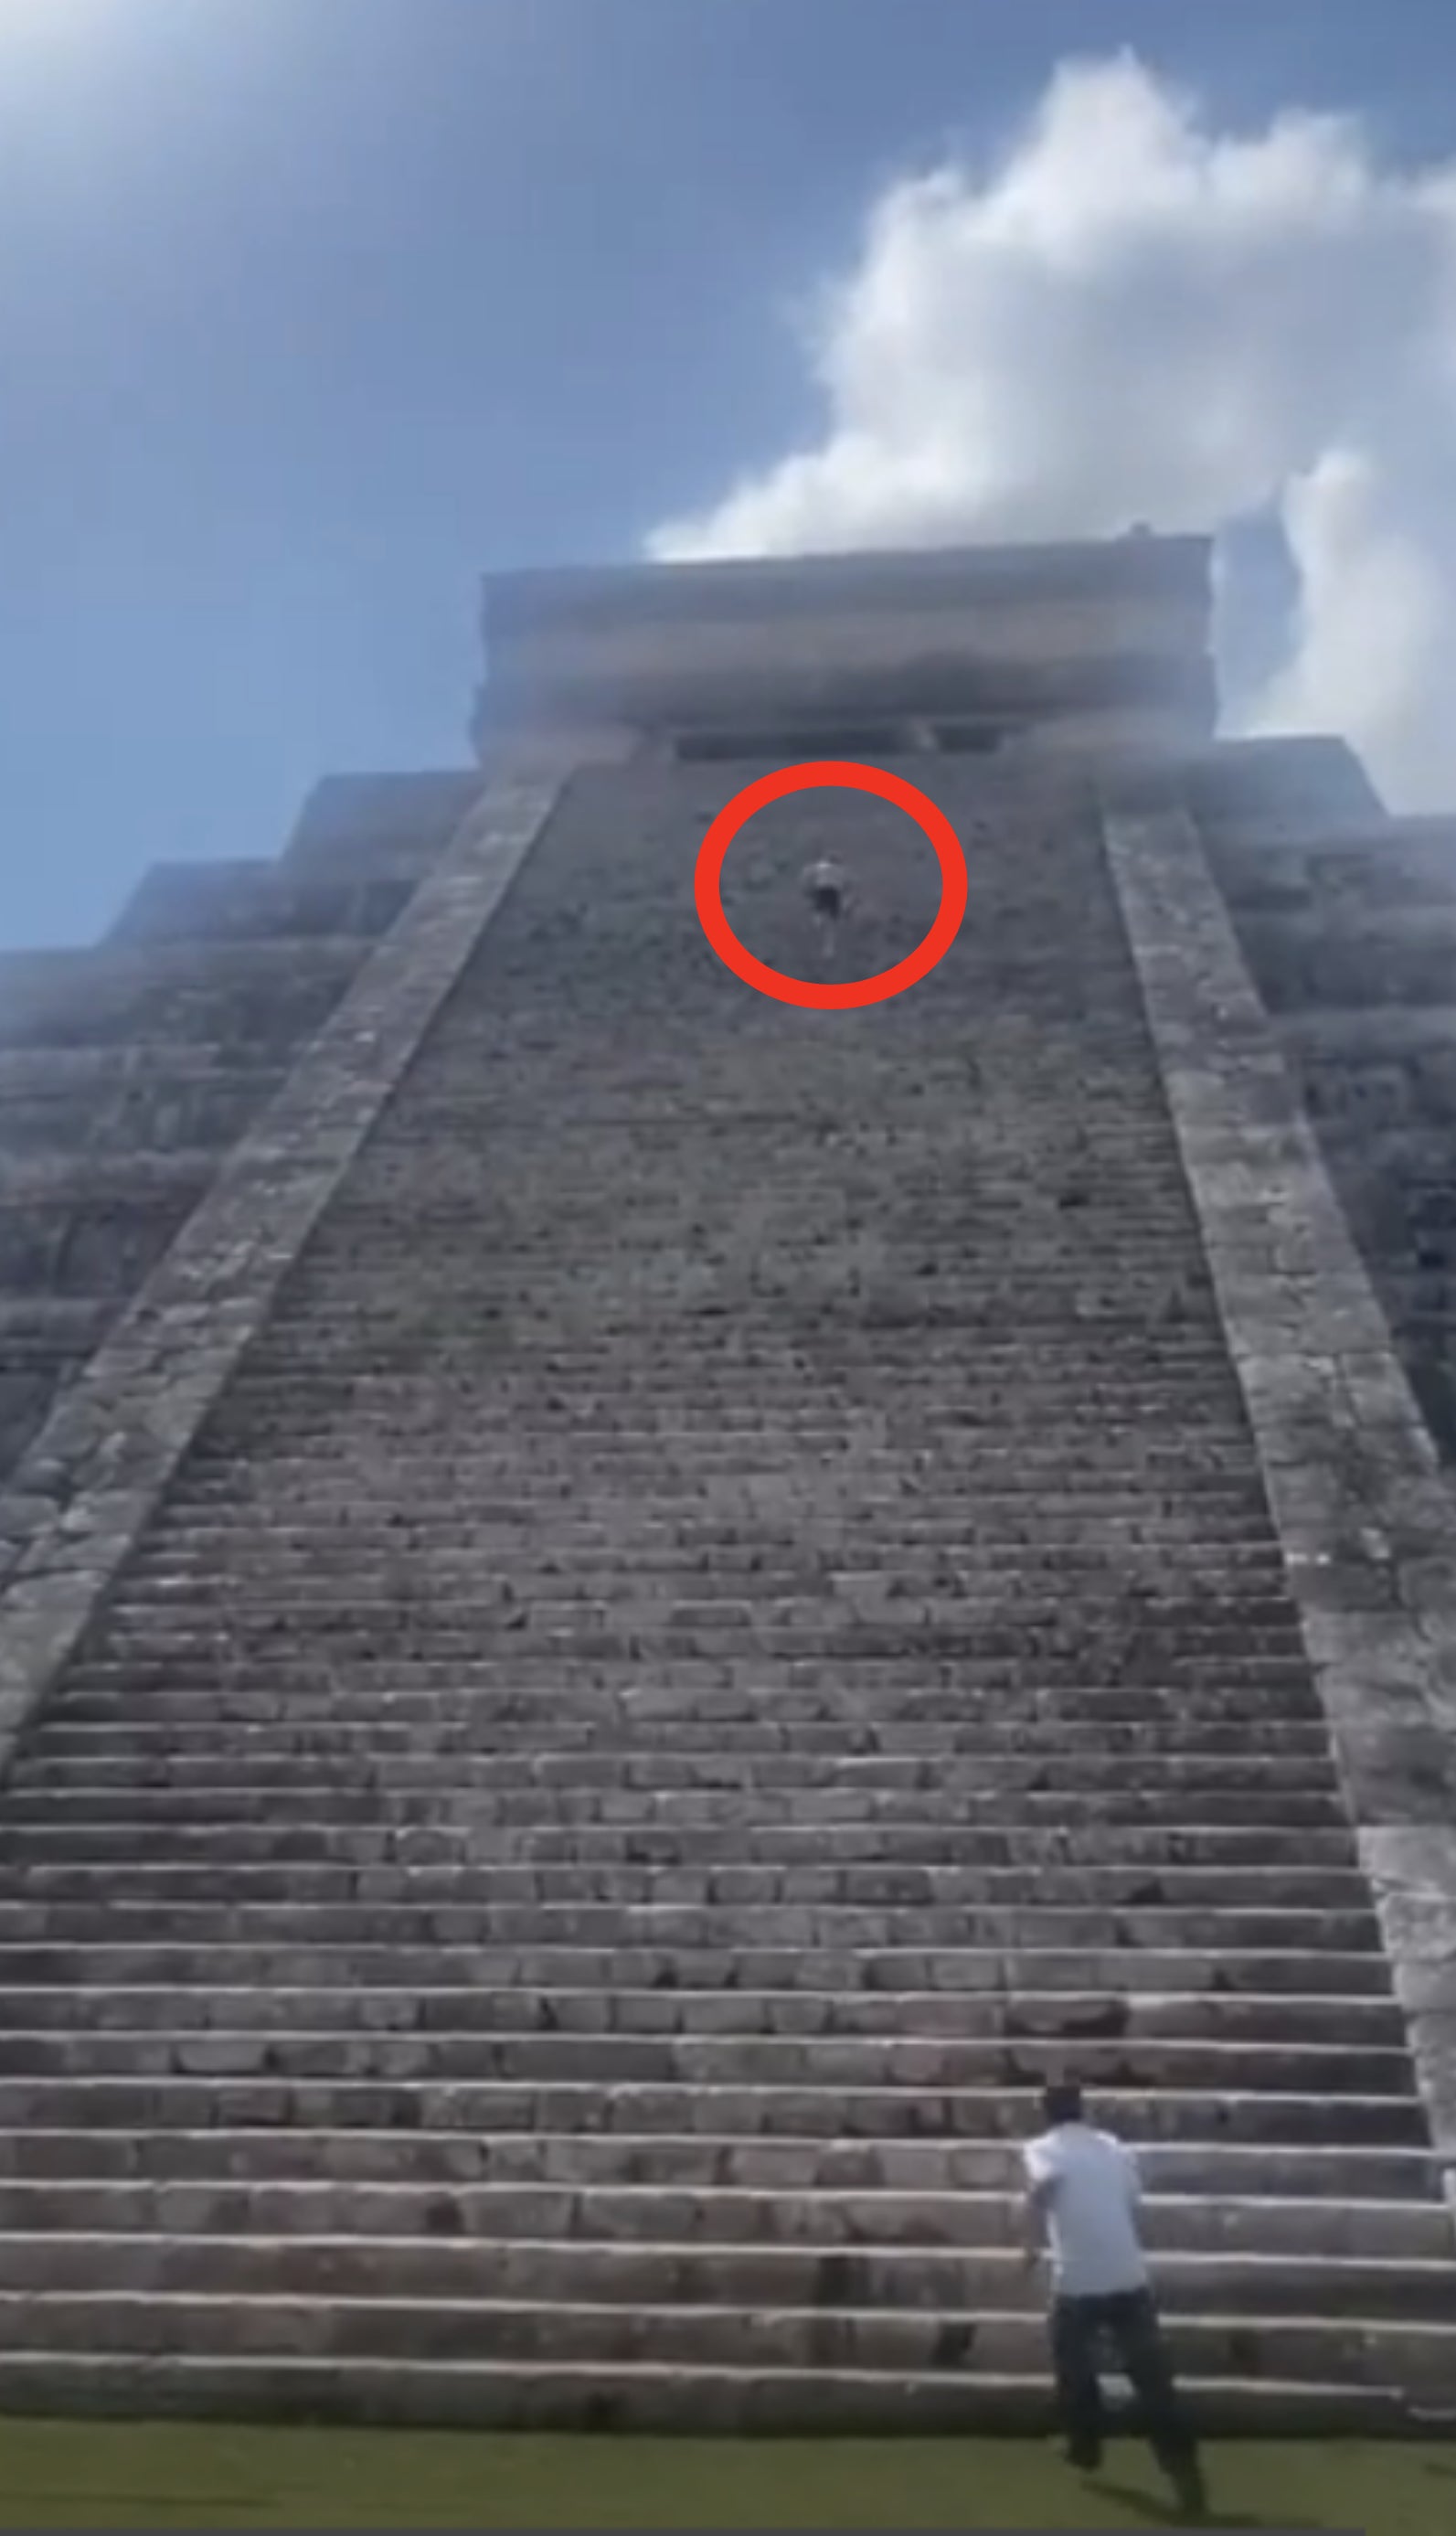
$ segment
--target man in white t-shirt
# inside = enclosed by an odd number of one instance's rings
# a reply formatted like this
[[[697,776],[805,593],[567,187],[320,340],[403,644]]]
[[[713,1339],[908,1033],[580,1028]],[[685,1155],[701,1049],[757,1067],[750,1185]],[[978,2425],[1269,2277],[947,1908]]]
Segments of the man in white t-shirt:
[[[1070,2462],[1091,2472],[1103,2460],[1104,2413],[1097,2355],[1104,2340],[1109,2338],[1142,2404],[1148,2441],[1187,2513],[1201,2516],[1206,2504],[1196,2442],[1183,2415],[1163,2339],[1140,2235],[1141,2185],[1135,2157],[1117,2138],[1087,2122],[1079,2087],[1066,2083],[1046,2087],[1042,2102],[1046,2130],[1025,2148],[1027,2257],[1031,2267],[1049,2251],[1051,2278],[1050,2334],[1058,2399]]]

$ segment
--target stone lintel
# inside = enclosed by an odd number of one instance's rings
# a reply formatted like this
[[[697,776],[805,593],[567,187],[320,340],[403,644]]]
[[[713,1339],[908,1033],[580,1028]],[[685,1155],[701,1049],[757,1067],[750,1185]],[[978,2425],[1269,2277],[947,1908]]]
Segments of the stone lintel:
[[[1002,716],[1012,723],[1116,708],[1157,707],[1188,750],[1211,739],[1217,706],[1210,658],[1210,557],[1204,540],[1130,538],[1099,544],[603,570],[504,576],[487,582],[483,616],[490,682],[481,723],[525,729],[622,723],[648,731],[799,716],[826,720],[893,715]]]
[[[817,614],[825,609],[859,617],[913,605],[960,611],[968,602],[1095,601],[1129,596],[1190,602],[1207,613],[1212,603],[1212,540],[1204,536],[1131,536],[1109,539],[712,560],[535,569],[489,574],[483,582],[487,631],[505,636],[545,623],[603,624],[624,615],[666,622]]]

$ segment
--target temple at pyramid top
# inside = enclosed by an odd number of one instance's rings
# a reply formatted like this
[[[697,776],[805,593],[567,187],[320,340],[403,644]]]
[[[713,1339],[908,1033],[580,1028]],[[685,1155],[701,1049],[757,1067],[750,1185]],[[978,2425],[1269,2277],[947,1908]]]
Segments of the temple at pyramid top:
[[[1020,736],[1189,751],[1213,736],[1218,702],[1211,654],[1211,542],[1136,533],[1108,541],[516,573],[486,579],[483,615],[488,673],[473,730],[482,754],[502,731],[669,733],[691,753],[716,754],[715,739],[750,727],[774,743],[981,748]]]

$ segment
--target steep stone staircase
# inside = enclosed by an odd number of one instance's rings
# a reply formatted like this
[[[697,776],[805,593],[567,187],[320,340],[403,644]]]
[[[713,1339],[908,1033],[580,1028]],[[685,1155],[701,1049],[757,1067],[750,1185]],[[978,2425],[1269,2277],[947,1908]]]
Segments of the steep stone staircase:
[[[1443,2399],[1456,2358],[1450,2225],[1184,1186],[1096,826],[1066,780],[916,762],[968,845],[972,899],[956,949],[913,994],[857,1014],[806,1014],[750,993],[713,960],[691,907],[692,861],[708,816],[756,767],[612,770],[578,778],[66,1681],[31,1734],[0,1804],[0,2401],[285,2408],[483,2422],[860,2426],[1036,2421],[1045,2408],[1043,2324],[1014,2247],[1016,2151],[1046,2074],[1078,2074],[1146,2156],[1161,2285],[1177,2358],[1210,2421],[1383,2425]],[[794,876],[828,842],[855,877],[850,974],[889,965],[926,928],[934,866],[894,810],[825,795],[766,816],[729,861],[728,914],[760,957],[802,971],[812,957]]]

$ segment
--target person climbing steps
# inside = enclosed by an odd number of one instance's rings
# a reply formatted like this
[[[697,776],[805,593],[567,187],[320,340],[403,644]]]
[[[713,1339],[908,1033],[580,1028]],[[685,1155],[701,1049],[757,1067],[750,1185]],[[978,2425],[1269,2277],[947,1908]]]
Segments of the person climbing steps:
[[[825,856],[809,865],[802,876],[803,886],[817,920],[820,951],[827,957],[832,955],[838,940],[838,928],[847,906],[848,894],[846,875],[840,865],[831,857]]]

